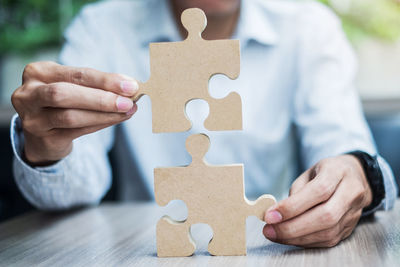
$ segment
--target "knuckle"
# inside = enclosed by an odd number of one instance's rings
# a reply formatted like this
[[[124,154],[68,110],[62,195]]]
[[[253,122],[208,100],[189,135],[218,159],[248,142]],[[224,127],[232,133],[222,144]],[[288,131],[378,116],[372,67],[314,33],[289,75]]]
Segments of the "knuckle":
[[[49,85],[48,85],[45,90],[46,90],[45,94],[48,102],[49,103],[53,105],[56,105],[62,102],[65,98],[64,92],[63,91],[61,87],[61,83],[54,83]]]
[[[39,61],[37,62],[32,62],[26,65],[24,68],[22,76],[23,83],[28,80],[34,78],[38,78],[43,70],[47,68],[45,67],[51,67],[59,64],[56,63],[51,61]]]
[[[279,225],[274,225],[274,228],[276,232],[278,237],[280,238],[287,239],[293,238],[295,236],[296,230],[294,227],[289,227],[285,224],[281,224]]]
[[[327,227],[334,227],[339,222],[340,216],[339,218],[339,213],[333,209],[325,207],[323,211],[320,218],[323,225]]]
[[[292,184],[290,188],[289,194],[291,195],[296,193],[297,192],[301,190],[301,189],[304,185],[303,186],[303,181],[300,179],[303,179],[299,177],[299,178],[296,179]]]
[[[85,79],[87,70],[86,68],[75,68],[75,69],[71,71],[70,78],[71,82],[75,84],[83,84],[85,83]]]
[[[23,82],[28,80],[37,74],[39,70],[39,64],[41,63],[35,62],[27,64],[24,68],[22,78],[23,78]]]
[[[33,96],[32,85],[31,87],[30,83],[26,83],[21,86],[14,91],[11,96],[11,102],[17,112],[21,115],[20,112],[21,112],[28,109],[28,107],[32,106]]]
[[[334,188],[333,184],[326,179],[317,183],[315,187],[314,186],[314,191],[315,195],[319,197],[320,199],[325,200],[330,199],[328,198],[332,195]]]
[[[115,101],[113,101],[116,97],[113,93],[105,91],[104,92],[102,91],[100,95],[98,97],[98,106],[99,110],[109,111],[108,110],[114,111],[116,110],[116,106]]]
[[[73,125],[74,121],[74,117],[71,111],[67,110],[62,110],[64,111],[55,112],[53,117],[52,119],[52,123],[53,127],[57,128],[62,127],[69,126]]]
[[[20,106],[22,101],[22,97],[21,88],[17,88],[19,89],[16,89],[13,93],[11,97],[11,102],[15,109],[18,111],[18,110]]]
[[[318,163],[317,162],[316,169],[320,171],[321,169],[330,167],[332,160],[331,158],[323,158],[325,159],[321,159]]]
[[[73,124],[75,120],[72,112],[68,110],[62,112],[62,119],[63,125],[69,126],[73,125]]]
[[[339,169],[338,166],[341,166],[344,164],[338,164],[338,159],[334,158],[324,158],[317,163],[316,167],[317,173],[322,172],[322,171],[325,173],[329,173],[333,175],[340,175],[338,174],[342,172],[341,170],[341,167]]]

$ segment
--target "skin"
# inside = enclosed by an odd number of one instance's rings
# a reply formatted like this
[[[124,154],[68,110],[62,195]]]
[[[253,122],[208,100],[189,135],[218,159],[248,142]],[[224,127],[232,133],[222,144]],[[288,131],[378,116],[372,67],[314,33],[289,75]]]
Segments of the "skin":
[[[372,200],[372,193],[361,165],[356,157],[349,155],[343,155],[335,157],[324,159],[298,177],[291,186],[289,197],[276,204],[265,213],[265,220],[268,224],[264,227],[263,232],[266,237],[272,241],[284,244],[308,247],[333,247],[350,235],[359,221],[363,208],[371,204]]]
[[[106,73],[91,69],[62,66],[52,62],[37,62],[26,65],[24,72],[22,85],[12,94],[12,102],[21,119],[25,140],[24,152],[26,161],[33,166],[48,165],[61,159],[71,152],[73,140],[78,137],[127,120],[136,112],[137,106],[129,98],[135,95],[138,86],[135,79],[119,74]],[[262,233],[269,239],[275,242],[306,247],[332,247],[351,234],[358,222],[363,208],[372,202],[372,193],[361,165],[356,157],[347,154],[322,160],[298,177],[292,185],[289,197],[269,209],[264,216],[267,223]],[[181,12],[188,7],[199,7],[207,13],[208,25],[203,35],[205,39],[225,39],[231,36],[236,27],[240,6],[240,0],[171,0],[172,10],[178,26]],[[182,38],[186,35],[185,30],[179,25]]]
[[[96,70],[85,68],[76,68],[59,65],[53,62],[38,62],[29,64],[24,68],[22,85],[12,94],[12,104],[20,117],[25,138],[24,155],[27,162],[34,166],[48,165],[68,155],[72,149],[72,140],[80,136],[91,133],[128,119],[136,112],[137,106],[128,98],[134,95],[137,90],[137,83],[134,79],[118,74],[104,73]]]

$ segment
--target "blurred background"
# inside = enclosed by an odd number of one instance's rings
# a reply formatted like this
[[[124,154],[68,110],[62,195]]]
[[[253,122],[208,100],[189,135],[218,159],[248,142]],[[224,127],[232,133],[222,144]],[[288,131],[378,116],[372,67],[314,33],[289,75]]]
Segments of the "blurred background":
[[[400,175],[400,22],[400,0],[318,0],[333,9],[342,19],[344,29],[355,49],[359,62],[359,71],[356,82],[362,98],[366,115],[381,154],[389,161],[398,179]],[[9,140],[9,125],[11,117],[14,112],[10,100],[11,94],[21,83],[21,76],[25,65],[29,62],[43,60],[56,60],[63,41],[62,34],[66,26],[83,5],[95,0],[0,0],[0,155],[0,221],[21,213],[32,208],[22,197],[18,191],[12,177],[11,169],[12,153]],[[113,194],[112,189],[106,198],[113,200]]]

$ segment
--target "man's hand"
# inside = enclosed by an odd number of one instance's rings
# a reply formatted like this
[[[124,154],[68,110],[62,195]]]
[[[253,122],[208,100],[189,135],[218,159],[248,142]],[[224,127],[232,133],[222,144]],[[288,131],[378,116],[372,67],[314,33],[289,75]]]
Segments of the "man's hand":
[[[76,68],[64,66],[51,62],[38,62],[29,64],[25,68],[22,79],[22,86],[17,89],[12,96],[12,102],[22,122],[25,140],[24,150],[26,159],[31,163],[35,165],[47,164],[59,160],[69,154],[72,148],[72,140],[80,136],[91,133],[128,119],[136,112],[137,106],[129,99],[137,92],[138,84],[134,79],[123,75],[107,73],[87,68]]]
[[[265,220],[268,224],[264,227],[263,232],[266,237],[272,241],[284,244],[306,247],[333,247],[351,234],[358,222],[363,208],[369,205],[372,201],[372,193],[360,162],[353,155],[345,155],[326,159],[321,161],[297,178],[293,184],[288,198],[278,203],[266,212]]]

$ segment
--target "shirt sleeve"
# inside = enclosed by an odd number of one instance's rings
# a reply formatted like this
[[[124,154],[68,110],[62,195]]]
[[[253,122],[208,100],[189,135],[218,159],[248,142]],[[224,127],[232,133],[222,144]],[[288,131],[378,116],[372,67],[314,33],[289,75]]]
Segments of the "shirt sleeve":
[[[97,132],[80,137],[73,141],[73,148],[70,154],[53,165],[45,167],[32,167],[25,163],[22,156],[24,145],[24,137],[20,119],[16,114],[12,119],[10,132],[12,145],[14,153],[13,170],[16,182],[20,190],[27,200],[39,209],[51,210],[64,209],[76,206],[97,204],[109,189],[111,182],[111,170],[107,154],[112,145],[114,137],[114,128],[110,127]],[[72,23],[65,33],[66,40],[60,56],[60,62],[65,65],[84,66],[95,68],[102,66],[99,57],[93,55],[102,53],[95,44],[95,35],[90,35],[91,30],[87,27],[92,27],[89,18],[90,14],[85,8],[81,13]],[[97,33],[95,28],[93,34]]]
[[[361,150],[373,156],[377,154],[379,164],[383,175],[386,197],[378,208],[387,210],[393,207],[397,193],[397,189],[391,169],[384,159],[378,155],[371,133],[364,117],[360,100],[354,82],[357,66],[354,53],[341,28],[340,22],[335,15],[327,9],[318,5],[310,8],[306,14],[299,18],[299,23],[303,24],[303,30],[299,32],[298,86],[295,93],[293,117],[299,136],[303,165],[308,168],[323,158],[335,156],[356,150]]]

